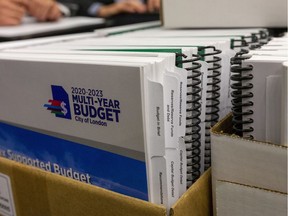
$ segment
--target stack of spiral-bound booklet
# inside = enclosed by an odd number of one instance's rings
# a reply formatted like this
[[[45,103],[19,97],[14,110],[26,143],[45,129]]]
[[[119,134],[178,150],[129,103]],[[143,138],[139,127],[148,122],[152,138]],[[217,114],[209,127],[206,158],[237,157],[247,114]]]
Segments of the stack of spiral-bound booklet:
[[[243,49],[234,56],[231,60],[231,83],[232,113],[228,115],[213,127],[211,131],[212,149],[212,176],[214,211],[218,215],[254,215],[256,214],[268,216],[274,214],[287,216],[287,154],[288,142],[287,137],[288,133],[287,122],[288,124],[287,111],[288,104],[287,101],[288,96],[287,85],[288,40],[287,36],[275,38],[270,38],[268,43],[261,46],[256,49],[252,50]],[[251,199],[251,203],[246,201]]]
[[[287,86],[287,67],[286,67],[288,59],[287,36],[280,38],[275,38],[261,48],[250,52],[244,50],[239,52],[231,61],[232,63],[231,71],[232,75],[231,78],[232,98],[233,126],[237,134],[246,138],[278,144],[287,145],[287,107]]]
[[[114,29],[99,30],[88,34],[40,39],[4,44],[0,45],[0,98],[1,102],[0,121],[0,144],[1,156],[48,171],[124,194],[170,207],[211,165],[210,128],[226,115],[235,104],[231,104],[230,75],[230,59],[243,48],[257,48],[269,41],[267,29],[185,30],[165,30],[152,24],[151,28],[140,30],[134,25],[120,30]]]

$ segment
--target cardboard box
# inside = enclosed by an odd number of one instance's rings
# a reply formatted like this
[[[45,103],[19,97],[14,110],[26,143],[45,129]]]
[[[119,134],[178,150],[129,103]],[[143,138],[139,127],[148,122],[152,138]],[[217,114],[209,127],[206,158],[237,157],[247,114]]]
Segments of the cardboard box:
[[[179,1],[171,0],[162,0],[162,20],[164,27],[169,28],[224,28],[231,27],[229,28],[250,27],[278,27],[287,28],[287,0],[282,0],[267,1],[259,0],[244,0],[240,1],[226,0],[219,0],[215,1],[211,0],[183,0]]]
[[[213,127],[211,131],[212,147],[212,168],[213,178],[219,180],[223,180],[257,187],[280,192],[287,193],[287,146],[276,145],[274,144],[245,139],[231,134],[232,122],[232,115],[229,115]]]
[[[211,133],[212,163],[212,179],[214,202],[216,208],[214,208],[217,215],[241,215],[238,211],[242,208],[243,215],[272,215],[264,209],[270,206],[272,209],[276,206],[283,206],[283,200],[287,200],[287,146],[275,145],[275,144],[244,139],[232,134],[232,115],[230,114],[212,128]],[[283,207],[276,215],[283,215]],[[229,196],[233,197],[236,196],[228,202]],[[230,203],[236,207],[231,208]],[[288,213],[286,207],[285,215]],[[237,202],[243,202],[236,205]]]
[[[78,216],[82,215],[89,216],[101,215],[110,216],[163,216],[167,215],[167,211],[164,207],[134,198],[123,195],[80,182],[35,168],[31,167],[0,157],[0,211],[1,209],[1,200],[5,200],[3,196],[9,197],[6,192],[4,187],[5,183],[1,182],[1,175],[7,178],[11,185],[10,189],[6,189],[11,192],[10,200],[7,201],[7,206],[14,202],[15,206],[16,214],[10,213],[0,212],[0,214],[12,216],[63,216],[67,215],[72,216]],[[212,215],[211,176],[210,171],[208,171],[186,192],[170,210],[170,216],[207,216]]]

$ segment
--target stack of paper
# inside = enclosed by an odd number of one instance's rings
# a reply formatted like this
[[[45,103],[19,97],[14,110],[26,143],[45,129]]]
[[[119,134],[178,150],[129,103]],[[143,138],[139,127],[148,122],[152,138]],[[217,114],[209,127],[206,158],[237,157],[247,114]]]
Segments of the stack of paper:
[[[287,115],[285,110],[285,106],[280,104],[285,103],[287,96],[286,86],[283,82],[286,72],[282,65],[288,58],[287,38],[275,38],[258,50],[251,51],[245,54],[244,53],[234,58],[235,64],[232,68],[232,77],[230,78],[236,82],[232,85],[233,91],[233,101],[234,127],[239,134],[245,137],[261,141],[270,142],[276,144],[282,144],[287,145],[287,139],[285,139],[288,133],[286,125],[287,123]]]
[[[141,26],[134,25],[128,27],[114,28],[96,31],[92,33],[26,41],[15,43],[2,44],[0,56],[1,77],[6,77],[0,80],[0,99],[6,102],[1,106],[0,119],[1,151],[5,157],[85,182],[101,186],[108,189],[170,207],[203,172],[211,166],[210,128],[231,110],[230,83],[230,60],[241,48],[258,47],[268,42],[268,34],[266,29],[218,30],[182,30],[176,31],[166,30],[150,25],[153,29],[146,29],[147,25]]]
[[[287,125],[287,100],[288,96],[287,87],[287,67],[288,53],[284,51],[286,38],[271,38],[273,39],[260,49],[251,51],[243,50],[230,60],[233,64],[231,68],[232,108],[232,112],[233,116],[229,115],[212,128],[212,180],[214,204],[214,212],[218,215],[265,215],[269,216],[273,213],[279,215],[287,215],[287,136],[288,132]],[[277,52],[276,46],[280,49]]]

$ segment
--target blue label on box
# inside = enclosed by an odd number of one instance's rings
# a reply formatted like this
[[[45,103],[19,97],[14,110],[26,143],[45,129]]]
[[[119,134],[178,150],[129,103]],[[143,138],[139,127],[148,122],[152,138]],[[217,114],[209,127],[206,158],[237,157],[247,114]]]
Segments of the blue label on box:
[[[0,123],[0,156],[28,165],[35,167],[83,182],[101,187],[123,194],[145,200],[148,200],[148,190],[147,183],[146,166],[145,162],[95,148],[90,147],[77,143],[21,128],[2,123]]]

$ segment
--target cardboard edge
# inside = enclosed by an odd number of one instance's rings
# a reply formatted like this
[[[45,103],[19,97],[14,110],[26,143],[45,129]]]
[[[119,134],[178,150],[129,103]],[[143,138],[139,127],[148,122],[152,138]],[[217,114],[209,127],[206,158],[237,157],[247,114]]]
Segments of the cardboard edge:
[[[287,201],[288,197],[287,194],[280,193],[274,192],[268,190],[264,190],[261,188],[257,188],[239,184],[235,184],[230,182],[222,181],[217,181],[218,186],[216,190],[217,196],[217,214],[222,215],[233,215],[237,216],[248,215],[260,215],[271,216],[269,215],[286,216],[287,214]]]
[[[230,134],[223,131],[227,131],[227,128],[231,128],[232,127],[231,123],[232,119],[232,113],[229,113],[229,114],[216,124],[210,129],[211,135],[218,137],[220,137],[220,136],[236,140],[239,140],[256,144],[272,146],[271,147],[286,149],[288,150],[288,146],[274,144],[269,142],[265,142],[254,140],[245,139],[239,136],[234,134]]]
[[[110,200],[107,204],[110,208],[108,214],[105,213],[106,216],[114,215],[119,211],[119,215],[132,216],[136,214],[139,215],[167,216],[166,208],[162,206],[138,199],[107,190],[93,185],[89,185],[81,182],[36,168],[25,165],[0,157],[0,172],[10,177],[17,215],[27,215],[23,211],[27,206],[27,202],[32,201],[35,205],[36,209],[32,211],[42,211],[41,208],[46,209],[52,215],[63,215],[58,212],[70,210],[71,206],[75,206],[81,197],[85,200],[89,201],[91,203],[81,203],[80,206],[87,209],[81,209],[81,212],[86,212],[85,216],[95,215],[95,211],[89,211],[98,203],[104,200]],[[34,203],[33,199],[41,197],[42,199],[38,200]],[[76,215],[78,214],[70,211],[71,215]],[[127,212],[123,211],[124,208],[129,210]],[[33,191],[37,193],[37,195],[33,195]],[[37,207],[37,201],[41,207]],[[117,209],[120,205],[123,209]],[[23,183],[22,178],[26,180]],[[23,199],[22,195],[27,198]],[[114,202],[115,206],[112,205]]]
[[[266,188],[262,188],[254,186],[243,184],[231,181],[221,180],[217,180],[215,181],[220,182],[227,183],[237,185],[255,189],[268,192],[277,194],[288,195],[288,193],[281,192],[267,189]]]
[[[172,207],[170,211],[170,216],[191,216],[193,211],[193,216],[208,216],[212,215],[212,194],[211,173],[211,169],[209,169],[186,191]]]

